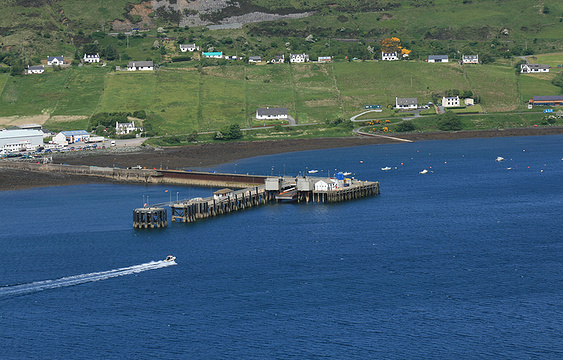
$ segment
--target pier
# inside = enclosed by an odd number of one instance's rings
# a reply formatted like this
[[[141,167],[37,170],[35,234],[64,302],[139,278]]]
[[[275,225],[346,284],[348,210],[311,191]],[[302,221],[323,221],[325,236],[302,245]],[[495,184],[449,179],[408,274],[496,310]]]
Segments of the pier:
[[[380,194],[380,182],[361,181],[354,179],[346,179],[341,175],[338,179],[310,177],[262,177],[265,184],[238,190],[224,189],[217,191],[211,196],[204,198],[196,198],[173,201],[154,205],[158,210],[169,206],[171,210],[171,221],[188,223],[266,204],[270,202],[287,202],[292,201],[310,203],[330,203],[347,201]],[[150,228],[166,226],[166,216],[163,223],[161,215],[144,214],[141,208],[134,211],[134,228]],[[157,222],[154,227],[151,221]]]

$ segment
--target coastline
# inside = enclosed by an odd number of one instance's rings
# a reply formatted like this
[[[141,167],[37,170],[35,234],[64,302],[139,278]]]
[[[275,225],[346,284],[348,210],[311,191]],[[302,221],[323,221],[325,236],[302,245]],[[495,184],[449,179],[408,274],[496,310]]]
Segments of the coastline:
[[[147,168],[160,168],[177,169],[195,167],[208,167],[252,157],[301,151],[383,144],[393,144],[398,142],[387,138],[369,137],[351,137],[347,138],[328,138],[276,140],[206,144],[172,148],[157,148],[147,147],[125,148],[114,148],[99,152],[77,152],[53,155],[53,162],[73,165],[114,166],[124,168],[140,165]],[[115,182],[108,179],[86,176],[55,173],[38,173],[0,168],[0,191],[18,190],[36,187],[64,186],[81,184]],[[520,136],[537,136],[563,134],[563,127],[536,127],[499,130],[393,134],[393,136],[414,141],[447,140]]]

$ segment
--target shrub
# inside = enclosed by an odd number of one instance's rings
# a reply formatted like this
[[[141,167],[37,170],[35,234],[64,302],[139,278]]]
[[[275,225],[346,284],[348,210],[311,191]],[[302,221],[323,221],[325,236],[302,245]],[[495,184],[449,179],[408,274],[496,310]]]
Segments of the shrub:
[[[463,127],[461,121],[458,115],[450,111],[446,111],[446,113],[438,115],[437,126],[439,130],[446,131],[460,131]]]
[[[405,122],[400,123],[396,126],[395,131],[400,132],[409,132],[417,130],[413,123],[409,121],[405,121]]]

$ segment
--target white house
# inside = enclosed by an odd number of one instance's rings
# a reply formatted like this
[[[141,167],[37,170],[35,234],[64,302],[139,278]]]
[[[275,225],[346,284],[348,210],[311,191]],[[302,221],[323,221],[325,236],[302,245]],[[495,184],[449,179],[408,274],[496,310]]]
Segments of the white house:
[[[248,62],[251,63],[257,63],[262,61],[261,56],[250,56]]]
[[[427,62],[432,63],[445,62],[449,62],[449,58],[448,55],[429,55],[428,58]]]
[[[330,62],[332,61],[332,57],[330,56],[319,56],[317,61],[320,62]]]
[[[308,55],[304,53],[302,54],[290,54],[290,62],[293,63],[301,63],[308,62],[309,60],[309,55]]]
[[[42,65],[38,66],[28,66],[28,68],[26,72],[28,74],[42,74],[44,71],[44,66]]]
[[[549,65],[535,64],[521,64],[521,73],[535,73],[550,72],[550,67]]]
[[[478,55],[463,55],[462,58],[462,63],[465,64],[479,64]]]
[[[198,51],[200,50],[199,46],[197,46],[194,44],[180,44],[179,47],[181,52],[188,52],[186,51],[192,52],[197,50]]]
[[[100,58],[99,54],[84,54],[83,61],[83,62],[88,63],[98,63],[100,62]]]
[[[89,139],[90,135],[87,131],[83,130],[75,130],[73,131],[63,131],[57,134],[53,139],[55,143],[63,145],[71,144],[76,142],[85,141]]]
[[[399,109],[418,109],[417,98],[400,98],[396,97],[396,108]]]
[[[382,55],[381,60],[386,61],[390,61],[399,60],[398,54],[397,52],[387,53],[382,52]]]
[[[131,61],[128,63],[127,70],[130,71],[149,71],[154,70],[154,66],[153,61]]]
[[[326,179],[317,181],[314,185],[314,190],[317,191],[326,191],[338,189],[338,184],[336,179],[328,178]]]
[[[442,100],[442,106],[445,107],[459,107],[460,105],[460,100],[459,96],[454,96],[452,97],[443,97]]]
[[[272,108],[266,107],[268,108],[258,108],[256,112],[256,117],[258,120],[287,119],[288,115],[287,108],[283,107],[279,108]]]
[[[24,150],[33,150],[38,147],[43,145],[43,133],[39,130],[20,129],[18,130],[4,130],[0,131],[0,150],[7,152],[18,152]]]
[[[140,128],[135,127],[134,121],[133,121],[129,123],[122,123],[116,122],[116,134],[119,135],[128,134],[135,131],[142,129]]]
[[[48,57],[47,64],[50,66],[64,65],[64,58],[61,54],[61,56]]]
[[[274,58],[269,61],[269,63],[276,64],[284,63],[285,58],[284,55],[284,54],[276,56]]]

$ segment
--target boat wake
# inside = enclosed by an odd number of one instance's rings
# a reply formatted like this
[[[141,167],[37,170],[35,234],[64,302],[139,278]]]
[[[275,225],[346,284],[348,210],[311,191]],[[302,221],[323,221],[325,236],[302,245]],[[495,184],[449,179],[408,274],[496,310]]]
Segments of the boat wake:
[[[8,285],[0,288],[0,298],[28,294],[45,290],[71,286],[108,279],[116,277],[134,274],[150,270],[158,269],[178,264],[174,261],[168,261],[164,260],[162,261],[151,262],[133,266],[106,271],[98,272],[66,277],[53,280],[47,280],[24,284],[14,285]]]

